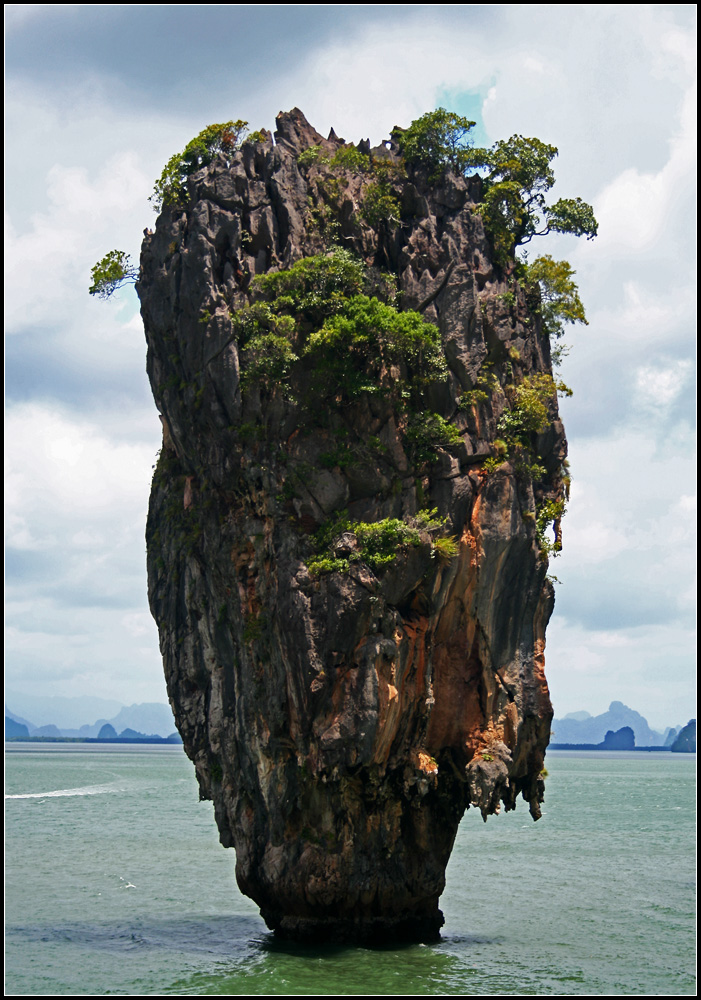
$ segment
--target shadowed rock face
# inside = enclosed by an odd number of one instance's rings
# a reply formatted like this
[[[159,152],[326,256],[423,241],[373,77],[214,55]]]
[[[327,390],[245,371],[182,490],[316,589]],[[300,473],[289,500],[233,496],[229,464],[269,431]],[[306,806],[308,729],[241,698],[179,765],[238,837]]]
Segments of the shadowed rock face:
[[[297,110],[279,116],[275,138],[249,144],[190,177],[187,207],[166,207],[143,244],[138,288],[148,344],[148,371],[165,434],[153,484],[147,530],[150,605],[158,626],[170,701],[204,798],[212,799],[222,844],[235,847],[239,888],[257,902],[268,925],[288,937],[376,942],[394,938],[431,940],[444,922],[438,904],[458,823],[470,804],[484,815],[513,808],[520,792],[537,820],[544,790],[541,774],[552,714],[544,672],[545,629],[553,607],[553,592],[536,536],[535,505],[560,496],[566,444],[555,397],[549,401],[550,425],[531,443],[547,473],[535,493],[530,478],[508,461],[487,473],[508,384],[550,367],[549,345],[521,290],[496,269],[474,202],[481,182],[448,175],[436,185],[417,172],[394,181],[402,218],[368,225],[360,214],[371,176],[297,164],[298,154],[316,144],[332,156],[342,140],[323,140]],[[391,396],[362,395],[337,409],[306,407],[271,385],[239,384],[246,364],[232,317],[249,302],[251,278],[328,249],[331,236],[367,263],[397,276],[402,309],[416,309],[439,328],[450,375],[426,389],[432,408],[459,429],[462,439],[435,449],[429,461],[412,458],[403,413]],[[313,532],[344,509],[351,521],[410,520],[420,508],[436,508],[459,543],[458,555],[440,554],[429,530],[382,569],[352,560],[348,572],[309,573]],[[474,405],[457,405],[487,369],[496,377]],[[342,430],[351,461],[330,460]],[[336,541],[336,554],[358,550],[349,532]],[[389,143],[373,152],[393,158],[397,153]],[[316,377],[300,363],[301,381]]]

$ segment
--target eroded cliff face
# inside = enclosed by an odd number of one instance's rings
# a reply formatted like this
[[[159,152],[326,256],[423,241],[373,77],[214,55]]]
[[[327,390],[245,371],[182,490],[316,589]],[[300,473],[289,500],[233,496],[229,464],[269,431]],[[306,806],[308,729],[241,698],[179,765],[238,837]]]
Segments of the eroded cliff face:
[[[158,626],[171,705],[204,798],[212,799],[223,845],[236,848],[236,875],[241,890],[255,900],[271,929],[298,938],[374,941],[390,937],[431,940],[443,922],[438,903],[458,823],[470,804],[487,816],[523,796],[537,819],[544,789],[541,774],[552,714],[544,672],[545,631],[554,599],[536,532],[537,505],[560,496],[566,445],[553,394],[547,427],[531,440],[545,475],[538,485],[512,461],[483,463],[499,453],[497,425],[509,403],[509,386],[550,368],[549,344],[519,288],[494,267],[475,201],[481,182],[448,175],[433,185],[421,173],[391,175],[402,216],[370,225],[362,216],[372,175],[297,159],[315,145],[331,157],[343,144],[333,135],[324,141],[296,110],[279,116],[276,136],[253,142],[190,177],[187,207],[166,207],[143,245],[138,289],[148,344],[148,371],[165,434],[153,484],[147,531],[150,605]],[[236,318],[251,300],[253,278],[340,245],[358,255],[377,284],[383,271],[397,276],[402,310],[414,309],[439,328],[449,374],[426,388],[427,405],[460,432],[419,458],[410,446],[405,412],[389,392],[310,407],[299,390],[319,377],[302,359],[287,378],[287,393],[266,380],[245,380],[247,354]],[[353,530],[330,536],[329,558],[348,558],[348,569],[310,572],[316,533],[345,510],[351,523],[400,519],[419,533],[383,566],[364,561]],[[415,515],[436,508],[440,531]],[[397,153],[389,143],[372,152],[393,162]],[[456,538],[458,553],[436,544],[437,536]]]

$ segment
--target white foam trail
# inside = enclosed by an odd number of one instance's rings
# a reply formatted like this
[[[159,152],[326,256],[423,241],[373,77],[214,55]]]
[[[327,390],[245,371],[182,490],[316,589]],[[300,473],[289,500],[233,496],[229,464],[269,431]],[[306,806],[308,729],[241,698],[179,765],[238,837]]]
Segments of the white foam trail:
[[[62,797],[85,796],[108,793],[118,790],[115,785],[98,785],[96,786],[87,786],[76,788],[34,793],[6,794],[4,799],[39,799],[57,797]]]

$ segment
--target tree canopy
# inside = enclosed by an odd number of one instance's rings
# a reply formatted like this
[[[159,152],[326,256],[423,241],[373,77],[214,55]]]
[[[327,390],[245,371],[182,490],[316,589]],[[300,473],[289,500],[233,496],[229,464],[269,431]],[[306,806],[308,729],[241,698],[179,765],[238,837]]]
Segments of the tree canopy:
[[[188,176],[211,163],[215,156],[221,152],[232,152],[240,146],[248,130],[248,122],[240,120],[224,122],[208,126],[189,142],[181,153],[175,154],[169,159],[154,187],[154,191],[150,198],[156,212],[160,212],[164,205],[178,204],[187,197],[186,184]]]
[[[446,168],[458,173],[463,172],[469,165],[469,150],[472,144],[469,134],[476,123],[443,108],[439,108],[435,111],[427,113],[415,121],[405,130],[398,129],[392,134],[406,163],[427,168],[431,180],[436,180]]]
[[[490,148],[474,147],[469,134],[476,123],[442,108],[419,117],[406,130],[395,130],[394,137],[407,164],[427,169],[433,182],[446,170],[461,174],[476,170],[482,175],[483,189],[479,210],[486,228],[493,240],[497,258],[502,265],[512,258],[516,248],[529,242],[536,236],[557,232],[594,238],[598,228],[591,206],[579,198],[561,199],[551,205],[546,204],[546,196],[555,183],[552,162],[558,153],[557,148],[538,139],[515,135],[495,143]]]
[[[112,250],[93,266],[91,270],[92,283],[89,288],[89,295],[96,295],[102,299],[107,299],[119,288],[126,283],[134,283],[138,277],[139,268],[132,264],[130,256],[123,251]]]
[[[526,280],[531,283],[538,283],[540,290],[540,309],[543,330],[556,338],[562,337],[565,323],[580,323],[588,325],[583,304],[579,296],[578,287],[572,279],[575,272],[567,261],[556,261],[548,254],[535,259],[532,263],[526,265]]]
[[[498,141],[489,149],[472,149],[469,156],[470,166],[483,171],[483,194],[480,209],[487,229],[493,239],[497,254],[502,264],[513,254],[516,248],[531,241],[533,237],[555,232],[567,233],[592,239],[597,235],[598,226],[591,207],[580,198],[559,200],[552,205],[546,204],[546,194],[554,186],[555,178],[552,163],[558,152],[557,148],[538,139],[514,135],[510,139]]]

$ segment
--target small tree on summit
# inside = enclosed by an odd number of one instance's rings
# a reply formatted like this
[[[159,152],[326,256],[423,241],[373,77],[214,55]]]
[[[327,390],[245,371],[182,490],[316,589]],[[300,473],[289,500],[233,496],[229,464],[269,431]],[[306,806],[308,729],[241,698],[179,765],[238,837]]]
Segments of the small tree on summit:
[[[163,206],[182,203],[187,197],[186,183],[188,176],[205,166],[209,165],[217,154],[237,150],[248,130],[248,122],[240,120],[209,125],[187,144],[182,152],[171,157],[156,182],[150,199],[156,212],[160,212]]]
[[[445,169],[450,169],[457,173],[462,173],[469,165],[469,150],[472,144],[469,134],[476,123],[443,108],[439,108],[412,122],[408,129],[396,129],[392,134],[406,163],[426,168],[429,172],[429,180],[436,180]]]

